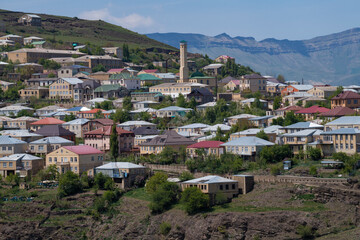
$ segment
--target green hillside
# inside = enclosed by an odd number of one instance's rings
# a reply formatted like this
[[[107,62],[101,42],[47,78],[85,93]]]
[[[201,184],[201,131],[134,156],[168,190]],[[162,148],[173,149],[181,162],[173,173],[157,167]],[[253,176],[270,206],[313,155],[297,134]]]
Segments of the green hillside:
[[[149,38],[147,36],[136,33],[122,27],[99,20],[93,20],[93,21],[67,17],[42,14],[36,14],[42,17],[42,27],[30,26],[24,26],[18,23],[17,24],[17,19],[25,13],[21,12],[15,12],[0,9],[0,36],[8,33],[20,35],[25,37],[35,35],[47,39],[65,42],[75,42],[84,43],[89,42],[96,45],[105,46],[122,46],[123,43],[127,43],[130,47],[151,48],[155,48],[167,50],[175,50],[177,49]]]

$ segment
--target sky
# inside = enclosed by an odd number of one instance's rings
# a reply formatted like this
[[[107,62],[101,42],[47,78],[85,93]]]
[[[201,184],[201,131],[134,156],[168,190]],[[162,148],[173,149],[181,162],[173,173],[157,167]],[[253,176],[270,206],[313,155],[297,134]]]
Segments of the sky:
[[[2,9],[32,13],[43,13],[95,20],[99,19],[119,25],[140,33],[168,32],[197,33],[214,36],[225,32],[231,36],[253,37],[257,40],[268,38],[296,40],[302,40],[338,32],[359,26],[359,17],[360,1],[355,0],[222,0],[125,0],[35,0],[0,0],[0,8]]]

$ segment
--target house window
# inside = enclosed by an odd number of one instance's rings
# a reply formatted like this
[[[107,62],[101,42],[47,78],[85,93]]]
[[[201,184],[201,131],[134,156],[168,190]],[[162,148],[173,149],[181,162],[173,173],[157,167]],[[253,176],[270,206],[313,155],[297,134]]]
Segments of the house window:
[[[52,162],[52,157],[49,157],[49,162]]]
[[[13,165],[13,163],[11,161],[9,164],[9,167],[12,167]]]
[[[220,190],[223,190],[223,185],[221,185],[219,186]]]
[[[226,191],[227,190],[229,190],[229,185],[227,183],[225,186]]]
[[[91,161],[94,161],[94,156],[92,156],[91,159]]]
[[[232,189],[235,189],[235,184],[232,184]]]
[[[3,163],[3,167],[6,168],[7,167],[7,163],[5,163],[7,162]]]
[[[54,162],[57,162],[57,157],[54,157]]]

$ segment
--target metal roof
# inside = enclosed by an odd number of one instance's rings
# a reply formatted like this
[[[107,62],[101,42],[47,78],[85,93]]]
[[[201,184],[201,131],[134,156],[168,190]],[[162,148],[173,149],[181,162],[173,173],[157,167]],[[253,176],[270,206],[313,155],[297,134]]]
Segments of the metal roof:
[[[42,158],[29,154],[23,153],[19,153],[21,154],[14,154],[0,158],[0,161],[12,161],[25,160],[29,161],[30,159],[30,161],[35,160],[41,160]]]
[[[159,111],[191,111],[194,109],[188,108],[184,108],[176,106],[170,106],[168,107],[163,108],[157,110]]]
[[[185,184],[207,184],[224,183],[233,183],[237,182],[237,181],[222,177],[214,175],[211,175],[207,176],[190,180],[183,182]]]
[[[42,139],[37,140],[32,142],[29,143],[31,144],[54,144],[73,143],[73,141],[68,140],[64,138],[56,136],[52,137],[46,137]]]
[[[257,137],[250,136],[248,137],[241,137],[223,144],[221,145],[224,146],[270,146],[275,144],[273,143]]]
[[[106,169],[127,169],[142,168],[146,168],[143,166],[128,162],[111,162],[109,163],[108,163],[98,167],[96,167],[97,170]]]
[[[81,119],[77,119],[61,124],[64,125],[82,125],[88,122],[89,120],[90,122],[90,120],[83,118],[79,118]]]
[[[311,136],[318,130],[304,130],[300,131],[292,133],[287,133],[282,135],[282,136],[287,137],[302,137]]]
[[[323,128],[323,125],[321,125],[311,122],[300,122],[287,126],[283,127],[286,129],[298,129],[315,128]]]
[[[359,130],[355,128],[341,128],[339,129],[338,129],[330,131],[322,132],[321,135],[327,135],[344,134],[360,134],[360,130]]]
[[[326,124],[325,125],[325,126],[332,125],[347,125],[360,124],[360,116],[344,116],[337,119]]]
[[[180,129],[186,129],[191,128],[189,129],[196,128],[204,128],[209,127],[211,126],[206,124],[200,123],[195,123],[187,125],[183,126],[177,128]]]
[[[230,126],[223,124],[215,124],[217,125],[207,127],[200,130],[203,132],[213,131],[217,131],[218,127],[219,128],[223,131],[228,131],[232,128]]]
[[[62,79],[70,84],[74,85],[79,83],[83,83],[83,80],[82,80],[78,78],[60,78]]]
[[[26,142],[15,138],[11,137],[7,135],[3,136],[0,136],[0,145],[4,145],[19,144],[26,144]]]
[[[128,121],[120,124],[117,125],[121,127],[122,126],[131,126],[142,125],[146,126],[147,125],[152,125],[150,126],[157,125],[146,121]]]

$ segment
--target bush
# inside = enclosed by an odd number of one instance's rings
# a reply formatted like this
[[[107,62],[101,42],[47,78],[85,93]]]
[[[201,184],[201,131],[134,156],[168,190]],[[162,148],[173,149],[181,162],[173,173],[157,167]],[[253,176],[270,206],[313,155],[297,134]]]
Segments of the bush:
[[[69,171],[64,174],[61,175],[59,181],[58,193],[60,197],[63,197],[71,195],[78,193],[82,191],[82,184],[79,178],[79,176],[71,171]]]
[[[112,190],[114,189],[114,185],[113,181],[109,176],[105,175],[100,172],[101,173],[97,173],[94,178],[94,182],[95,186],[99,189],[106,190]]]
[[[275,176],[280,174],[282,170],[282,165],[278,164],[271,166],[270,171],[271,174]]]
[[[287,145],[275,145],[271,146],[265,147],[261,150],[260,154],[260,158],[264,160],[267,163],[276,163],[281,161],[285,159],[284,158],[290,157],[292,156],[292,152],[289,146]]]
[[[315,235],[315,232],[311,226],[307,225],[299,225],[296,229],[297,233],[300,235],[301,239],[314,239]]]
[[[181,173],[179,177],[180,181],[185,181],[189,180],[194,179],[194,178],[193,174],[189,173],[191,172],[185,171]]]
[[[316,176],[317,174],[317,170],[316,166],[310,166],[309,170],[309,174],[313,176]]]
[[[216,193],[215,200],[215,204],[217,205],[221,205],[229,201],[228,200],[227,198],[223,193],[219,192],[220,193]]]
[[[316,161],[321,159],[321,150],[317,148],[314,148],[310,147],[307,151],[308,155],[311,160]]]
[[[107,190],[114,190],[115,187],[114,182],[110,177],[108,178],[107,178],[104,185],[104,189]]]
[[[146,191],[149,193],[154,193],[158,187],[159,186],[167,181],[168,176],[165,173],[157,172],[147,181],[146,186]]]
[[[160,225],[159,229],[160,233],[161,234],[165,236],[170,232],[172,227],[171,228],[171,224],[166,222],[162,222]]]
[[[189,187],[184,190],[182,194],[181,201],[185,206],[185,209],[188,214],[193,214],[202,210],[205,210],[209,208],[209,196],[203,193],[202,193],[200,189],[196,187]]]
[[[159,213],[163,212],[171,207],[171,205],[177,202],[179,193],[179,188],[177,184],[169,182],[165,182],[158,186],[156,190],[152,193],[152,197],[151,202],[149,205],[149,207],[153,213]]]

